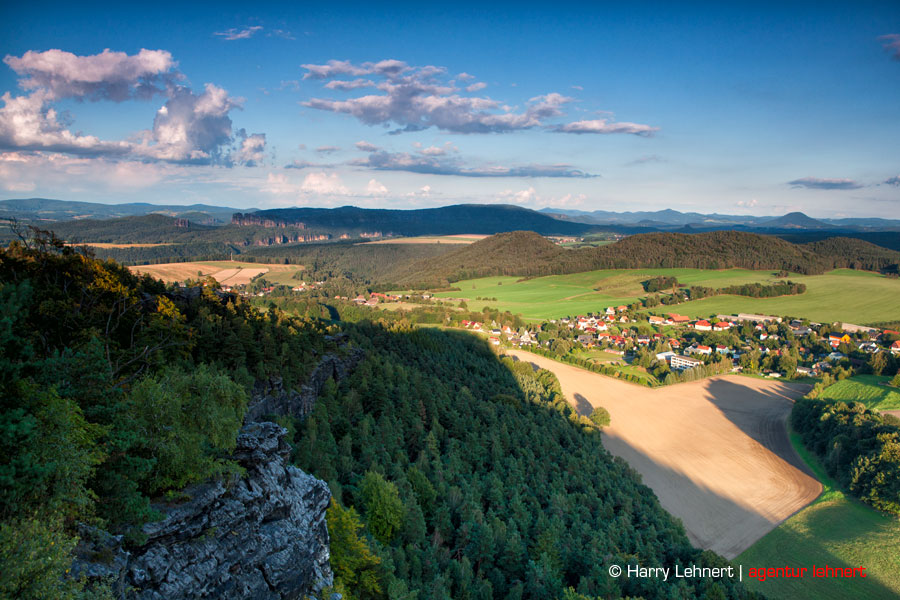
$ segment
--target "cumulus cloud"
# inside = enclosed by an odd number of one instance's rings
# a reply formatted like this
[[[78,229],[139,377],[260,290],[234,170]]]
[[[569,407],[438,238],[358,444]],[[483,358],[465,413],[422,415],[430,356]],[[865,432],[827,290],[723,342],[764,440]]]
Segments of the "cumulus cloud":
[[[142,49],[135,55],[128,55],[123,52],[112,52],[108,49],[97,55],[82,56],[56,49],[51,49],[43,52],[29,51],[20,57],[7,55],[3,61],[21,77],[19,84],[24,90],[42,90],[47,101],[69,97],[90,100],[109,100],[121,102],[137,96],[145,98],[164,93],[168,84],[180,76],[172,71],[177,65],[168,51]]]
[[[388,191],[387,187],[373,178],[369,180],[366,190],[366,194],[372,196],[383,196],[387,195],[389,191]]]
[[[107,142],[93,136],[70,132],[59,120],[56,110],[46,105],[49,92],[37,91],[29,95],[12,97],[8,91],[0,97],[5,104],[0,110],[0,150],[39,150],[67,153],[86,156],[113,155],[124,155],[130,151],[131,145],[126,142]]]
[[[262,26],[257,25],[243,28],[244,29],[230,28],[221,32],[213,32],[215,36],[221,37],[227,41],[231,41],[251,38],[258,32],[262,30]]]
[[[157,112],[149,140],[145,140],[135,151],[146,156],[168,161],[201,164],[229,164],[232,160],[227,149],[233,139],[230,111],[240,106],[240,102],[229,96],[225,90],[212,84],[207,84],[203,93],[198,95],[188,88],[181,87],[172,91],[169,99]],[[258,137],[254,143],[259,144]]]
[[[366,152],[374,152],[380,150],[379,147],[367,141],[359,141],[355,143],[355,147],[360,150]]]
[[[487,84],[483,82],[479,82],[470,85],[465,88],[467,92],[475,92],[483,89],[487,87]]]
[[[862,188],[863,185],[851,179],[843,179],[806,177],[787,182],[791,187],[824,190],[849,190]]]
[[[627,122],[612,122],[605,119],[598,119],[594,120],[583,120],[555,127],[554,131],[566,133],[583,134],[630,134],[647,137],[652,136],[654,132],[658,131],[658,128],[647,125]]]
[[[331,154],[341,150],[341,147],[335,146],[326,145],[324,146],[320,146],[315,149],[315,152],[322,154]]]
[[[735,203],[738,207],[750,208],[754,208],[758,206],[758,200],[754,198],[746,201],[744,200],[740,200]]]
[[[504,166],[499,165],[465,166],[457,160],[423,154],[395,153],[379,150],[370,152],[366,158],[352,162],[356,165],[384,171],[399,171],[435,175],[451,175],[469,177],[543,177],[566,178],[588,178],[594,176],[564,164],[542,165]]]
[[[337,173],[314,172],[307,175],[300,187],[301,191],[308,193],[322,195],[348,195],[349,191],[343,184]]]
[[[889,178],[883,182],[885,185],[900,186],[900,175]]]
[[[265,157],[266,139],[265,134],[255,134],[247,135],[243,129],[238,132],[238,138],[241,140],[238,154],[236,158],[236,162],[249,167],[256,166],[264,162]]]
[[[883,44],[884,49],[890,53],[895,60],[900,60],[900,34],[888,34],[878,38]]]
[[[160,50],[153,51],[145,49],[134,55],[106,50],[98,55],[80,56],[58,50],[42,52],[28,51],[21,57],[7,56],[3,61],[21,76],[19,84],[29,94],[15,97],[8,92],[0,98],[4,104],[0,111],[0,149],[57,152],[75,155],[172,162],[185,164],[256,165],[263,161],[266,137],[262,134],[249,135],[243,130],[233,131],[230,113],[241,106],[241,100],[229,96],[224,89],[208,83],[200,94],[176,82],[183,78],[175,69],[176,64],[170,53]],[[107,100],[119,102],[139,98],[145,99],[161,93],[168,99],[157,112],[151,129],[140,131],[127,141],[109,141],[71,131],[54,108],[54,102],[63,98],[94,101]]]

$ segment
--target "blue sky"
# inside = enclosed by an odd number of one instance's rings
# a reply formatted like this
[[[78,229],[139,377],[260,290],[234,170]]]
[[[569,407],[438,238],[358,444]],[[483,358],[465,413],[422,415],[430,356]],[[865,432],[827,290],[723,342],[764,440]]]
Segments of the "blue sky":
[[[425,6],[393,4],[255,6],[251,3],[137,6],[61,5],[5,6],[0,32],[0,197],[48,197],[106,202],[208,203],[242,207],[323,206],[414,207],[466,202],[497,202],[591,210],[682,210],[763,215],[799,210],[814,216],[900,216],[900,3],[832,4],[694,3],[596,3],[561,8],[535,4]]]

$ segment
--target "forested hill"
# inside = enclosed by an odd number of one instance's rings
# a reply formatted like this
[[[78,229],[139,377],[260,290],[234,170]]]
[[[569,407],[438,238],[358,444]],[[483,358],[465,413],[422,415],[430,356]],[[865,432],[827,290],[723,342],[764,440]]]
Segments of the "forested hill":
[[[897,270],[900,253],[859,240],[847,238],[834,238],[810,244],[797,245],[772,236],[730,231],[717,231],[697,234],[656,233],[632,235],[613,244],[598,247],[567,250],[532,232],[515,232],[496,235],[438,257],[420,261],[396,272],[395,283],[409,285],[417,284],[438,285],[469,278],[498,275],[537,276],[578,272],[608,268],[723,268],[772,269],[811,274],[842,267],[870,270]]]
[[[290,208],[256,211],[252,216],[254,220],[269,220],[290,224],[302,223],[309,228],[333,231],[358,231],[377,232],[399,236],[413,236],[427,234],[489,234],[519,230],[528,230],[543,234],[577,235],[596,228],[595,226],[558,220],[539,212],[512,205],[487,205],[467,204],[434,208],[410,210],[366,209],[348,206],[331,209],[315,208]]]
[[[179,292],[108,261],[100,262],[50,238],[0,249],[0,349],[0,586],[0,598],[111,598],[110,590],[83,590],[84,583],[68,576],[80,522],[127,534],[125,544],[137,553],[146,542],[144,523],[161,517],[155,507],[173,508],[204,489],[183,486],[221,477],[239,491],[245,474],[231,456],[254,382],[276,379],[290,389],[302,385],[319,356],[339,351],[324,333],[340,326],[366,357],[351,376],[327,385],[308,419],[281,415],[278,421],[288,427],[297,464],[328,482],[335,499],[327,513],[335,588],[348,600],[403,598],[418,600],[588,598],[758,598],[732,579],[612,578],[607,569],[633,561],[647,567],[726,567],[724,558],[692,548],[680,524],[664,511],[653,494],[627,465],[605,451],[595,425],[572,411],[552,373],[497,358],[484,341],[464,333],[360,323],[330,324],[288,316],[271,306],[265,313],[211,287]],[[201,576],[188,562],[166,559],[185,545],[213,544],[218,532],[215,523],[187,521],[171,532],[171,546],[159,560],[166,581]],[[247,552],[257,552],[272,523],[261,521]],[[235,591],[256,574],[230,570]],[[155,588],[153,597],[180,597]],[[92,560],[110,558],[101,551]]]

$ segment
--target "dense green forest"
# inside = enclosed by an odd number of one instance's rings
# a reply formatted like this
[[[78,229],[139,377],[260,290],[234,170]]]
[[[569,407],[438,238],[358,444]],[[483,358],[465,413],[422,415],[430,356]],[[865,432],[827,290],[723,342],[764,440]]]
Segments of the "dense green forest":
[[[465,333],[361,323],[351,329],[353,338],[368,355],[351,377],[326,391],[307,421],[297,424],[295,451],[298,465],[327,481],[340,505],[363,516],[369,545],[380,558],[380,568],[369,559],[370,578],[364,587],[353,577],[338,579],[337,586],[349,598],[559,598],[570,587],[587,597],[747,598],[754,597],[735,582],[711,579],[670,581],[608,576],[609,565],[635,563],[645,566],[700,564],[714,567],[728,563],[713,554],[691,548],[682,528],[661,507],[653,494],[621,459],[613,458],[600,443],[600,432],[590,420],[576,415],[564,398],[554,375],[505,358],[500,363],[485,342]],[[340,566],[345,559],[340,552],[332,558]]]
[[[168,293],[161,282],[134,275],[116,263],[99,261],[40,233],[35,238],[0,251],[0,531],[0,597],[45,598],[77,597],[79,585],[61,577],[67,568],[77,522],[88,522],[125,535],[131,544],[142,543],[141,524],[156,517],[150,499],[164,498],[190,483],[235,472],[236,464],[228,458],[243,416],[252,382],[277,374],[294,386],[303,382],[319,354],[330,350],[324,323],[284,315],[278,311],[263,313],[236,297],[218,294],[210,288]]]
[[[397,284],[436,286],[463,279],[501,275],[538,276],[588,271],[598,269],[669,268],[699,268],[712,269],[733,268],[784,270],[806,274],[818,274],[834,268],[847,267],[876,271],[883,270],[895,271],[900,258],[900,254],[859,240],[835,238],[809,246],[798,246],[775,237],[734,231],[719,231],[697,234],[654,233],[629,236],[615,243],[598,247],[566,250],[531,232],[515,232],[496,235],[438,257],[423,260],[390,273]]]
[[[900,515],[900,427],[887,422],[879,413],[868,409],[860,402],[828,402],[808,397],[797,402],[792,410],[791,421],[793,428],[801,434],[804,445],[820,458],[828,474],[836,479],[843,488],[878,510]]]

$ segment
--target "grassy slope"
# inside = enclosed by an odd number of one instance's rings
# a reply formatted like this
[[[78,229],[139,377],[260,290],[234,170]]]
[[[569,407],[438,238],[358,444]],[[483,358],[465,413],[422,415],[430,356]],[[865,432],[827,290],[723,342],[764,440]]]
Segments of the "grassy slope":
[[[824,486],[823,494],[812,504],[780,525],[735,559],[734,564],[743,564],[745,585],[774,599],[840,599],[851,598],[886,599],[900,597],[900,520],[883,515],[846,496],[836,488],[834,481],[827,476],[817,459],[804,448],[797,434],[791,432],[791,441],[798,452]],[[866,567],[867,579],[839,579],[769,579],[763,583],[746,578],[750,567],[805,566],[809,568],[814,564],[818,566]]]
[[[520,282],[518,277],[492,277],[458,282],[453,284],[462,291],[438,294],[442,296],[469,298],[470,309],[478,310],[487,305],[522,314],[526,319],[539,320],[596,311],[610,305],[627,303],[645,295],[639,282],[656,275],[675,275],[681,284],[720,287],[735,284],[775,281],[771,271],[754,271],[742,269],[712,270],[690,269],[640,269],[636,270],[604,270],[536,278]],[[858,324],[900,318],[900,312],[896,300],[900,291],[900,282],[874,273],[841,269],[817,276],[791,275],[790,280],[807,284],[807,292],[801,295],[767,299],[758,299],[736,296],[719,296],[682,304],[670,310],[692,316],[731,312],[758,312],[800,316],[823,322],[844,321]],[[473,301],[477,296],[496,297],[497,301]]]
[[[837,382],[825,389],[819,398],[825,400],[856,401],[863,402],[869,409],[884,410],[900,409],[900,389],[879,384],[889,381],[890,377],[870,375],[860,375]]]

